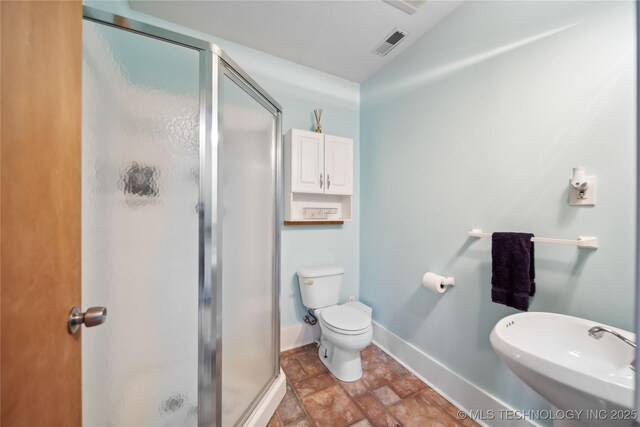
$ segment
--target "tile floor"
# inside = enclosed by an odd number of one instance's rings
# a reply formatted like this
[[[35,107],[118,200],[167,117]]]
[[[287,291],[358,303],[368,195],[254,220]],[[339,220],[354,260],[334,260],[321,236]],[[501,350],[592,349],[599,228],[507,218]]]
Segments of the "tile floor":
[[[461,420],[456,417],[458,409],[412,374],[399,363],[373,344],[362,351],[363,378],[351,383],[342,382],[333,377],[319,359],[316,346],[312,344],[281,353],[281,365],[287,377],[287,392],[267,427],[297,426],[338,427],[346,426],[363,427],[369,426],[440,427],[457,427],[478,426],[469,419]]]

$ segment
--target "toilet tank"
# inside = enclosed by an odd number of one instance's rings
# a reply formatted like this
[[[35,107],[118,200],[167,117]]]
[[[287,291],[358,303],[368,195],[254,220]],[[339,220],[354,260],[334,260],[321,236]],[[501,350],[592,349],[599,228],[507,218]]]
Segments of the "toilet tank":
[[[344,268],[339,266],[323,266],[302,269],[297,272],[299,284],[303,305],[308,308],[315,309],[334,305],[338,303],[342,279],[344,272]]]

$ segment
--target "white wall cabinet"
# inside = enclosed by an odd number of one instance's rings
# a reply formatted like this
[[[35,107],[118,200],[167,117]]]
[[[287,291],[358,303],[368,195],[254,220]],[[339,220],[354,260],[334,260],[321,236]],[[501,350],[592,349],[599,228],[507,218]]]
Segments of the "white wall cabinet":
[[[341,137],[325,135],[324,144],[324,158],[326,182],[325,191],[326,194],[348,195],[353,195],[353,140]]]
[[[291,156],[291,191],[305,193],[324,193],[325,176],[325,155],[324,134],[293,129],[285,137],[285,144],[290,146]],[[287,143],[287,136],[289,136],[291,141]]]
[[[354,172],[353,174],[353,140],[348,138],[328,135],[297,129],[291,129],[285,135],[285,222],[330,222],[351,220]]]

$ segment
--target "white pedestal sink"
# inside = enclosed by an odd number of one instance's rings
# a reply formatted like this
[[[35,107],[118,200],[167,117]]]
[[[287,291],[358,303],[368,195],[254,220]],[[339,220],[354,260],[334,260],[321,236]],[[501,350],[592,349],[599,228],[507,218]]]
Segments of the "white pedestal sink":
[[[491,344],[502,361],[521,379],[555,407],[563,411],[574,411],[573,415],[579,415],[578,419],[569,423],[565,422],[554,425],[615,426],[631,426],[637,416],[633,410],[635,373],[630,366],[635,357],[635,349],[610,333],[604,333],[601,339],[596,339],[587,333],[593,326],[604,326],[635,342],[635,334],[596,322],[559,314],[539,312],[528,312],[512,315],[501,319],[492,330],[490,337]]]

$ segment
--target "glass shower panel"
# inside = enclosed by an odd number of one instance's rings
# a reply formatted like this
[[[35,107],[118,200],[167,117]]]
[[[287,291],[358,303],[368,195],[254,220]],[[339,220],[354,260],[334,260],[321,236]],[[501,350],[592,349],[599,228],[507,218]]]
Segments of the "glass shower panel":
[[[275,218],[275,134],[276,118],[225,74],[221,89],[223,98],[222,119],[221,181],[222,185],[222,358],[222,426],[235,425],[274,376],[275,358],[273,322]]]
[[[198,376],[199,135],[199,51],[85,20],[83,29],[82,306],[106,306],[109,313],[105,325],[82,331],[83,426],[197,426]]]

